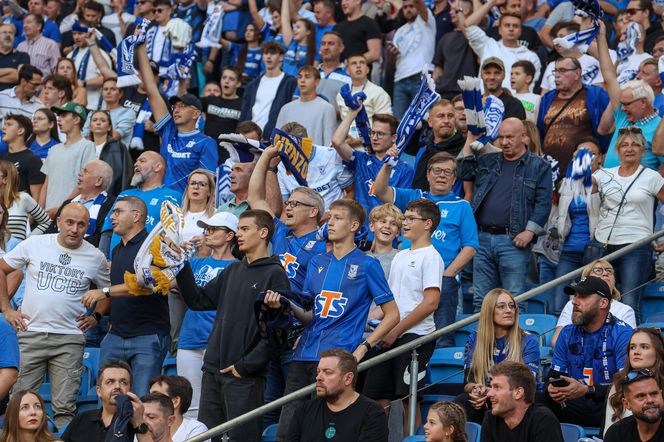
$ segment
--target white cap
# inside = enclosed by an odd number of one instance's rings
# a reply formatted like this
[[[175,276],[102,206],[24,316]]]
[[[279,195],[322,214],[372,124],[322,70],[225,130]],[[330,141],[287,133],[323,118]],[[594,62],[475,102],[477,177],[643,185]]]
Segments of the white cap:
[[[214,215],[206,221],[201,220],[197,221],[197,226],[201,228],[214,227],[223,227],[227,228],[237,234],[239,220],[235,215],[229,212],[219,212]]]

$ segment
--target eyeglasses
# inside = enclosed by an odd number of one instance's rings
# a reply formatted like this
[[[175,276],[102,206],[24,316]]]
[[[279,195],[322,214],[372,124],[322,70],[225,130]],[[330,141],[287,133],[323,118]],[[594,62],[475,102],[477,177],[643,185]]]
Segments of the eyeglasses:
[[[190,187],[201,188],[205,188],[209,186],[208,182],[196,181],[190,181],[189,184]]]
[[[371,130],[370,135],[373,139],[374,136],[378,138],[382,138],[390,134],[380,131],[372,131]]]
[[[620,128],[619,130],[619,134],[621,135],[629,133],[630,134],[637,134],[641,135],[642,133],[642,129],[636,126],[626,126],[628,127]],[[635,101],[631,101],[628,105],[634,102]],[[621,105],[626,106],[626,104]]]
[[[117,216],[119,215],[126,212],[138,212],[138,210],[132,209],[115,209],[111,212],[113,216],[114,215]]]
[[[166,8],[155,8],[154,11],[158,13],[161,13],[170,9]]]
[[[643,9],[637,8],[629,8],[625,10],[628,15],[633,15],[637,13],[638,12],[643,11]]]
[[[438,176],[442,174],[443,176],[448,177],[452,177],[455,173],[456,172],[452,169],[447,169],[436,167],[431,167],[433,168],[429,168],[429,172],[431,172],[433,176]]]
[[[596,275],[601,275],[605,273],[609,275],[613,275],[614,273],[614,269],[609,267],[593,267],[591,270],[592,273]]]
[[[221,231],[230,232],[230,230],[224,227],[208,226],[204,228],[203,229],[203,233],[214,233],[218,231]]]
[[[654,378],[655,376],[651,370],[647,369],[642,369],[638,370],[632,370],[626,374],[623,380],[623,384],[628,384],[637,380],[645,378]]]
[[[576,67],[572,68],[564,68],[560,67],[562,68],[556,68],[552,70],[552,72],[554,75],[558,73],[563,74],[569,72],[575,71],[580,68]]]
[[[404,219],[403,223],[412,223],[416,220],[420,220],[424,221],[425,219],[420,217],[408,216],[407,215]]]
[[[628,102],[620,102],[621,106],[623,107],[627,107],[638,101],[642,100],[644,98],[637,98],[633,100]],[[626,129],[624,128],[619,130],[619,134],[623,129]],[[640,132],[640,129],[639,130]]]
[[[284,203],[285,208],[286,207],[296,208],[299,206],[311,207],[315,207],[314,205],[308,204],[300,201],[294,200],[289,200]]]
[[[495,307],[497,310],[502,311],[508,310],[516,311],[518,307],[517,307],[515,303],[497,303]]]

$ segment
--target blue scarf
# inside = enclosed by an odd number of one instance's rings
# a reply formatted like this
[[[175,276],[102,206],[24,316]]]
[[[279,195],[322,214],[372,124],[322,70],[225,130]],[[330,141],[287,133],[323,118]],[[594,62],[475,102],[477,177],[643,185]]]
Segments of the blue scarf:
[[[158,64],[161,67],[168,67],[171,58],[172,46],[172,41],[170,37],[165,37],[165,38]],[[154,42],[156,35],[160,26],[156,26],[149,27],[146,32],[146,47],[149,59],[153,61]]]
[[[569,164],[566,174],[567,180],[567,184],[572,191],[573,197],[573,201],[579,196],[586,204],[592,190],[592,164],[594,157],[586,148],[581,147],[576,154],[573,159]]]
[[[636,52],[636,48],[638,41],[641,37],[641,32],[640,25],[634,22],[629,22],[626,29],[625,33],[625,37],[624,41],[620,42],[616,50],[617,55],[618,59],[621,63],[626,62],[628,58]]]
[[[370,125],[368,116],[365,109],[362,104],[366,99],[366,94],[362,90],[352,95],[351,88],[348,84],[344,84],[340,90],[340,94],[346,106],[353,110],[361,109],[355,119],[355,123],[360,135],[361,141],[364,147],[368,150],[371,146]]]
[[[291,135],[279,129],[274,128],[271,138],[273,146],[277,147],[282,163],[289,173],[293,175],[300,186],[308,186],[307,179],[309,162],[312,156],[313,150],[313,144],[311,138],[303,138]]]
[[[93,28],[97,37],[98,43],[101,48],[105,51],[109,53],[115,48],[110,41],[97,29]],[[90,28],[81,24],[81,23],[77,21],[72,26],[72,31],[86,33],[90,32]]]
[[[96,229],[97,223],[97,218],[99,214],[101,208],[108,196],[107,192],[103,190],[94,200],[92,204],[89,209],[89,224],[86,233],[86,237],[94,234]],[[71,202],[76,202],[81,203],[81,197],[82,196],[78,195],[71,200]]]
[[[200,48],[209,48],[207,47],[217,48],[221,47],[220,41],[222,36],[222,29],[224,12],[221,3],[216,4],[210,3],[207,10],[207,17],[202,31],[201,40],[195,44]]]
[[[85,80],[89,61],[91,55],[89,49],[85,48],[87,49],[86,53],[82,57],[79,66],[77,70],[77,79],[81,81]],[[81,48],[77,47],[72,51],[72,60],[75,60]]]
[[[442,97],[435,91],[435,85],[433,79],[426,71],[422,73],[422,82],[417,95],[411,102],[402,119],[401,120],[396,132],[396,139],[395,143],[399,153],[408,144],[419,124],[424,118],[429,109]]]
[[[171,52],[171,57],[166,74],[168,81],[164,91],[165,96],[169,98],[178,94],[179,82],[188,78],[191,67],[196,58],[193,44],[188,44],[182,52],[176,51]]]
[[[145,121],[151,118],[152,112],[150,104],[147,98],[142,105],[140,110],[137,116],[133,131],[132,136],[129,147],[139,150],[144,150],[144,145],[143,140],[145,129]]]
[[[599,21],[602,16],[602,12],[598,0],[571,0],[575,8],[575,15],[582,17],[590,17],[593,21],[593,27],[573,33],[561,38],[557,38],[553,40],[554,45],[558,45],[564,48],[578,50],[579,52],[586,53],[589,45],[595,39],[599,32]]]
[[[496,138],[498,134],[498,129],[503,120],[505,111],[503,102],[499,99],[493,96],[489,95],[486,100],[486,107],[482,102],[482,97],[481,86],[482,82],[480,78],[465,76],[463,80],[457,80],[462,92],[462,97],[465,109],[468,131],[475,135],[481,136],[475,141],[471,145],[474,150],[480,150],[488,143]]]
[[[219,146],[227,151],[229,156],[229,162],[234,163],[244,163],[257,161],[261,153],[266,147],[262,142],[248,139],[243,135],[239,134],[221,134],[219,137]],[[216,206],[234,199],[234,195],[230,190],[230,177],[231,169],[226,163],[222,163],[217,169],[216,173],[217,183],[215,199]]]
[[[134,64],[134,49],[136,45],[145,43],[146,39],[145,32],[151,21],[138,17],[135,22],[136,28],[135,33],[122,40],[118,46],[117,69],[118,76],[117,83],[117,87],[121,88],[140,84],[141,81],[137,74]]]

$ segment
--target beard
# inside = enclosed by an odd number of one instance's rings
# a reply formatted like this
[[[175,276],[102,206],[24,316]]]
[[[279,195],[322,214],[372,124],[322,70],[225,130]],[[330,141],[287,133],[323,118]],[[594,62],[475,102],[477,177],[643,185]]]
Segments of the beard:
[[[322,387],[323,391],[319,393],[318,390],[316,393],[317,397],[325,400],[326,402],[333,403],[337,402],[343,391],[343,388],[329,389],[325,387]]]
[[[585,312],[582,312],[574,317],[574,312],[573,314],[572,321],[574,325],[583,327],[591,323],[592,321],[597,315],[599,311],[599,306],[594,306]]]
[[[660,409],[659,405],[653,404],[655,405],[644,407],[641,412],[633,412],[635,418],[644,422],[651,424],[657,423],[661,419],[664,414],[664,410]],[[657,413],[650,413],[646,414],[645,411],[654,409],[658,411]]]
[[[140,172],[136,172],[132,177],[131,182],[130,180],[130,185],[134,187],[137,187],[144,183],[147,177],[143,174]]]

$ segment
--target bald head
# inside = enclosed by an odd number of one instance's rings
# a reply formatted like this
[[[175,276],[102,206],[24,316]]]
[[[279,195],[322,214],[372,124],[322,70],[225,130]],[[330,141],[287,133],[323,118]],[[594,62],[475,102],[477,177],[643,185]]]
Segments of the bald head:
[[[509,161],[518,159],[526,152],[527,146],[529,141],[525,126],[522,121],[516,118],[506,118],[499,127],[499,132],[497,142],[498,147],[503,151],[504,158]]]
[[[89,213],[85,206],[78,203],[70,203],[63,207],[61,212],[56,221],[60,231],[58,235],[58,242],[63,246],[70,249],[76,249],[80,247],[87,230],[89,222]]]
[[[164,159],[159,153],[152,151],[145,151],[139,156],[134,165],[134,177],[133,175],[130,185],[142,188],[151,188],[159,186],[163,183],[163,179],[166,169],[166,163]]]

